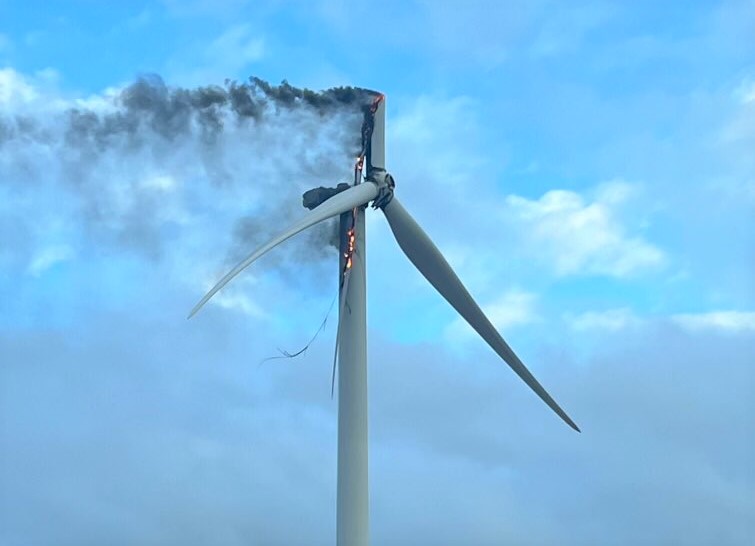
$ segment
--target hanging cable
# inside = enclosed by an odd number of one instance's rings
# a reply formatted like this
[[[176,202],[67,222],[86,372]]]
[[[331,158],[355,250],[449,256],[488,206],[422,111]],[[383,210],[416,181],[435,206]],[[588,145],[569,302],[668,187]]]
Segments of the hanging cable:
[[[317,330],[308,343],[301,349],[293,353],[280,348],[276,348],[281,354],[277,356],[268,357],[260,361],[260,366],[267,361],[288,358],[294,358],[306,352],[311,345],[326,326],[330,314],[334,306],[335,302],[338,298],[338,294],[336,294],[331,302],[327,312],[322,322]]]

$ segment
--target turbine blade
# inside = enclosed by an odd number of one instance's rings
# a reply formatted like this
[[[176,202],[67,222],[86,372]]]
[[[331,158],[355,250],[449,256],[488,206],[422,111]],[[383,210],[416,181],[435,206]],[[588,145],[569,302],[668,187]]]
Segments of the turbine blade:
[[[375,184],[370,182],[364,182],[337,194],[310,211],[301,219],[287,229],[253,252],[238,264],[217,283],[197,304],[190,313],[188,318],[194,316],[204,305],[211,298],[230,281],[242,271],[260,257],[279,244],[302,231],[320,222],[332,217],[337,216],[354,208],[365,204],[377,197],[377,188]]]
[[[331,395],[333,399],[336,372],[336,368],[340,345],[341,331],[342,322],[346,308],[346,298],[348,293],[348,289],[351,270],[347,269],[344,273],[340,289],[340,296],[338,320],[334,354],[332,370]]]
[[[581,431],[577,426],[559,406],[534,377],[504,340],[471,296],[435,245],[395,197],[383,209],[390,226],[399,245],[408,258],[422,274],[468,323],[535,393],[560,417],[577,432]]]

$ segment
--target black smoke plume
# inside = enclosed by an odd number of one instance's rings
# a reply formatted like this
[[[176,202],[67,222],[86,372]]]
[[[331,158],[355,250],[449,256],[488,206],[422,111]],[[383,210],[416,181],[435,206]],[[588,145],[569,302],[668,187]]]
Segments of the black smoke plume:
[[[243,82],[227,80],[223,84],[186,88],[167,85],[158,75],[144,75],[114,94],[101,96],[95,101],[68,101],[59,107],[41,104],[15,112],[0,113],[0,190],[21,200],[44,194],[82,224],[83,235],[100,249],[124,248],[155,259],[164,256],[165,242],[200,221],[215,229],[213,248],[231,248],[226,260],[233,261],[302,213],[301,193],[318,185],[332,186],[350,179],[354,159],[361,149],[361,128],[377,93],[356,87],[338,87],[316,92],[284,82],[276,86],[254,76]],[[298,239],[306,245],[290,246],[286,261],[299,263],[322,256],[333,237],[333,223]],[[23,215],[15,215],[15,232],[27,234],[25,240],[45,239],[36,226]]]
[[[283,109],[309,109],[322,117],[348,111],[367,113],[375,92],[353,87],[337,87],[318,92],[292,86],[285,80],[278,86],[272,85],[257,77],[252,77],[245,84],[227,79],[224,86],[211,85],[194,88],[168,87],[158,75],[148,75],[141,77],[122,91],[117,101],[120,107],[117,112],[99,116],[91,112],[72,109],[69,113],[69,138],[75,141],[89,140],[100,146],[106,146],[109,138],[118,135],[133,135],[139,127],[147,127],[156,134],[168,140],[176,138],[189,132],[193,123],[197,124],[203,135],[210,137],[222,131],[226,117],[224,111],[233,112],[237,124],[249,119],[257,123],[267,122],[273,106],[277,112]],[[354,132],[354,154],[358,151],[360,135],[357,128]]]

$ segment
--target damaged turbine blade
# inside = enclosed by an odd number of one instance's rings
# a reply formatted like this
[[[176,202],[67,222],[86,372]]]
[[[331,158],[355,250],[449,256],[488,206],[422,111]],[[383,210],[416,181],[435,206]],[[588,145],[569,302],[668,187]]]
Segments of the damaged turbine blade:
[[[559,406],[534,377],[504,340],[471,296],[435,245],[395,197],[383,209],[392,231],[401,249],[420,272],[489,345],[542,400],[573,429],[579,432],[579,428]]]
[[[339,350],[341,331],[342,320],[346,307],[346,302],[348,291],[349,282],[351,270],[347,269],[343,275],[343,282],[340,291],[340,296],[337,328],[333,362],[332,370],[331,393],[331,398],[333,398],[338,354]]]
[[[290,227],[256,250],[243,260],[228,273],[200,300],[190,313],[188,318],[194,316],[210,298],[242,271],[260,257],[279,244],[302,231],[320,222],[366,204],[377,196],[377,186],[370,182],[365,182],[335,195],[308,213],[300,220]]]

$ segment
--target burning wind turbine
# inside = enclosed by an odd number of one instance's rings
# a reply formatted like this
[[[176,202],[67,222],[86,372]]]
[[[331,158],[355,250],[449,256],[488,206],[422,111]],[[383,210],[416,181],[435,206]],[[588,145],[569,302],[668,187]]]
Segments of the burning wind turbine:
[[[382,210],[401,249],[418,270],[488,344],[537,395],[569,426],[579,432],[577,426],[533,376],[501,336],[474,300],[435,245],[394,195],[395,183],[393,177],[385,171],[384,141],[385,137],[385,97],[374,93],[374,100],[366,107],[362,131],[362,149],[356,160],[353,185],[340,184],[336,189],[317,188],[304,194],[304,205],[312,209],[298,221],[249,255],[220,280],[199,302],[190,313],[189,318],[196,314],[209,299],[243,270],[274,247],[302,231],[329,218],[340,216],[339,313],[336,343],[336,356],[338,360],[338,393],[337,545],[342,546],[363,546],[369,544],[368,489],[366,315],[365,271],[366,259],[364,214],[367,204],[371,202],[373,208]]]

